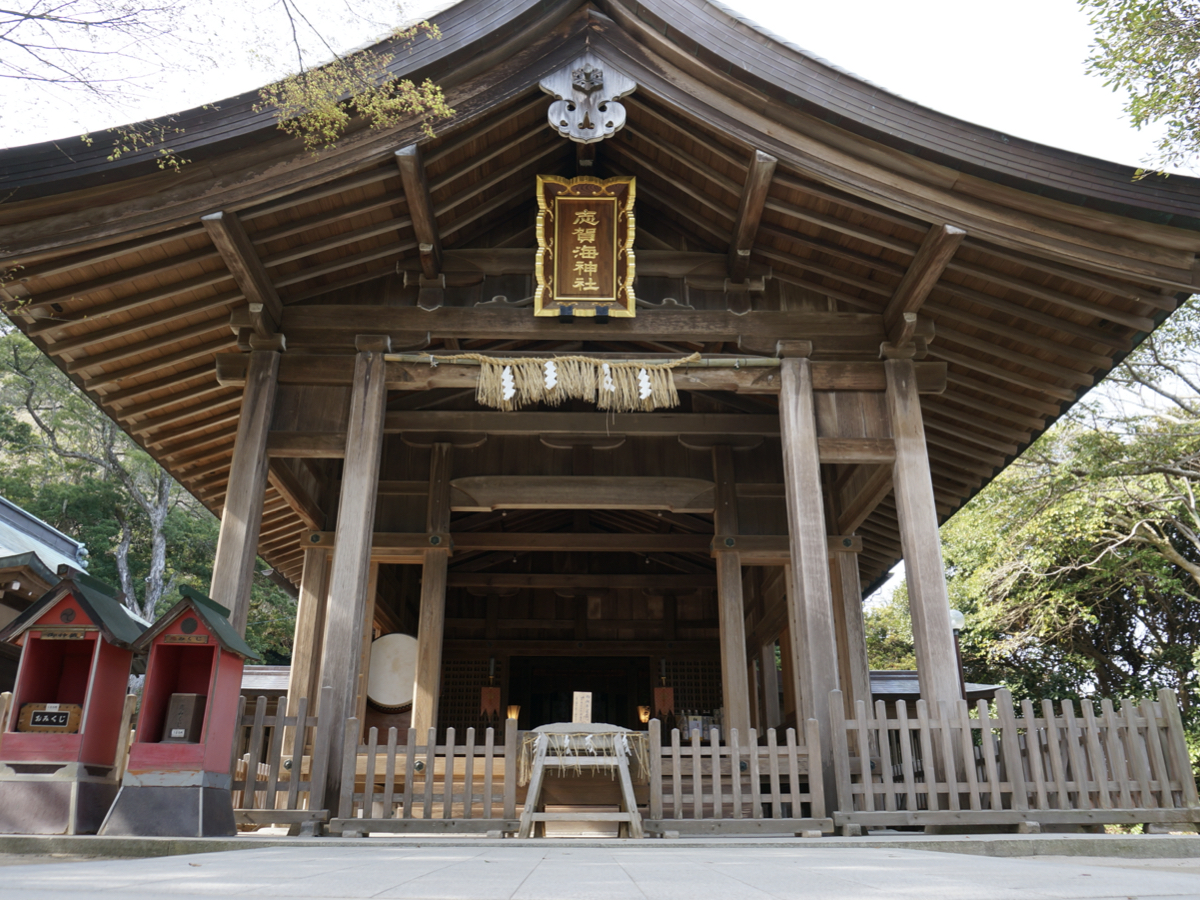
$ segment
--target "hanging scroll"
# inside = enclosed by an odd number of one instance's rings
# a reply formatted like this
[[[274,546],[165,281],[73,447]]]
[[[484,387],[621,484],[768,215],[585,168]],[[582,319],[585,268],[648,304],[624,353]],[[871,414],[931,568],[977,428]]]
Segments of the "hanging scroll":
[[[634,213],[635,177],[629,176],[601,180],[587,176],[569,179],[552,176],[537,176],[538,200],[535,311],[537,316],[592,316],[633,317],[635,313],[634,279],[635,261],[633,246],[635,230]]]

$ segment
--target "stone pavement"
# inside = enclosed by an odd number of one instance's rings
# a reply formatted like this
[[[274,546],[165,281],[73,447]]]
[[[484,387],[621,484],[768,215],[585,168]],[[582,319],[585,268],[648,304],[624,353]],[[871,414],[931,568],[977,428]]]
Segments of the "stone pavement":
[[[279,847],[133,860],[125,859],[6,867],[0,873],[0,897],[4,900],[88,900],[115,897],[208,898],[227,895],[303,898],[437,898],[441,900],[643,900],[768,900],[772,898],[843,898],[847,900],[905,898],[971,900],[1044,898],[1094,900],[1113,898],[1200,898],[1200,859],[1001,858],[878,847],[863,848],[777,847],[723,845],[672,847],[667,841],[633,847],[552,845],[416,847],[363,843],[347,846]]]

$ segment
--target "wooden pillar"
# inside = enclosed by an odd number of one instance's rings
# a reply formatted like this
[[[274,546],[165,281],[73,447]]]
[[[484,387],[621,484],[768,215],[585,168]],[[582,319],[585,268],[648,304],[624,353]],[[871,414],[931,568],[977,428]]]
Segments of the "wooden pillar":
[[[214,562],[210,591],[212,598],[231,611],[230,621],[240,635],[245,635],[268,473],[267,440],[273,413],[280,354],[272,351],[253,351],[250,356]]]
[[[370,565],[364,610],[356,706],[356,715],[360,723],[360,734],[365,733],[365,718],[367,703],[367,687],[369,676],[372,643],[374,636],[375,607],[377,600],[379,564],[372,561]]]
[[[764,701],[765,727],[778,727],[782,721],[780,705],[780,691],[779,670],[776,662],[775,641],[762,645],[760,656],[760,675]]]
[[[728,445],[717,445],[712,448],[715,488],[714,521],[718,595],[718,612],[725,730],[736,728],[741,736],[748,734],[750,727],[750,706],[747,664],[741,559],[736,549],[725,549],[731,541],[734,548],[738,531],[736,485],[733,471],[732,452]]]
[[[364,617],[366,606],[386,403],[384,352],[368,351],[357,354],[349,412],[345,458],[338,512],[322,663],[322,686],[331,688],[328,710],[323,708],[320,714],[331,717],[334,725],[328,730],[333,744],[326,780],[326,798],[340,797],[341,752],[346,720],[355,714]]]
[[[791,579],[787,594],[790,646],[782,647],[783,652],[793,654],[799,693],[798,719],[816,718],[820,729],[827,796],[833,796],[831,728],[829,714],[829,693],[837,687],[837,652],[829,575],[828,547],[818,449],[816,419],[810,363],[807,358],[784,358],[781,363],[780,423],[791,560]]]
[[[939,701],[955,702],[961,698],[936,510],[914,366],[911,360],[886,360],[885,365],[888,406],[896,452],[894,471],[895,500],[905,567],[921,696],[936,709]]]
[[[320,669],[328,593],[329,560],[327,551],[322,548],[310,548],[305,550],[297,611],[287,697],[287,715],[295,716],[300,697],[308,698],[309,715],[317,714],[320,689]]]
[[[443,637],[444,632],[446,579],[449,550],[450,508],[450,471],[452,459],[452,444],[436,442],[431,449],[429,496],[427,511],[427,532],[432,546],[425,551],[421,589],[417,655],[414,683],[412,725],[420,736],[437,725]]]
[[[863,700],[868,706],[872,703],[857,553],[850,551],[832,553],[830,557],[830,569],[833,598],[834,623],[837,642],[839,669],[839,684],[843,693],[846,715],[853,716],[855,700]]]

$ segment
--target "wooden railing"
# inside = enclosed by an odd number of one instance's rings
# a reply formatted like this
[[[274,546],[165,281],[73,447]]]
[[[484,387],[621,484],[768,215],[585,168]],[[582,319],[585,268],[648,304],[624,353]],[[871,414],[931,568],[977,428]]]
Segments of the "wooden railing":
[[[1025,824],[1035,830],[1040,824],[1179,823],[1200,821],[1200,804],[1174,693],[1160,690],[1157,700],[1121,701],[1117,709],[1109,699],[1101,701],[1099,713],[1091,701],[1080,701],[1078,716],[1073,702],[1022,701],[1018,716],[1008,691],[1000,690],[993,705],[980,699],[972,717],[966,701],[942,704],[935,710],[918,700],[913,718],[904,702],[896,702],[889,718],[887,704],[878,700],[873,710],[859,701],[854,719],[844,719],[841,691],[832,692],[830,702],[838,799],[834,820],[838,826]]]
[[[402,745],[396,728],[390,728],[381,743],[377,728],[369,728],[366,744],[359,744],[359,720],[353,717],[346,722],[341,794],[337,815],[330,823],[330,832],[354,838],[374,832],[487,832],[499,836],[519,830],[516,808],[518,733],[515,720],[506,720],[502,743],[497,743],[494,728],[487,728],[479,741],[474,728],[468,728],[463,742],[458,744],[455,729],[447,728],[444,745],[436,744],[436,730],[430,729],[421,744],[415,729],[409,729]]]
[[[795,729],[788,728],[781,745],[774,729],[767,729],[762,747],[757,732],[751,728],[743,740],[733,728],[724,744],[715,728],[707,743],[702,743],[698,732],[693,732],[688,743],[682,743],[679,729],[671,729],[669,743],[664,745],[659,720],[650,722],[650,803],[644,825],[648,834],[681,833],[786,833],[810,835],[833,831],[833,821],[826,816],[823,782],[819,764],[810,775],[810,759],[819,760],[819,737],[816,719],[805,722],[804,744],[797,743]]]
[[[275,715],[267,715],[268,700],[260,695],[248,715],[245,697],[240,701],[238,715],[239,728],[235,738],[232,788],[235,819],[239,825],[288,825],[296,832],[303,826],[326,821],[329,817],[323,798],[330,743],[326,725],[320,717],[308,715],[309,702],[306,698],[299,699],[296,716],[282,715],[286,699],[280,698]],[[322,703],[327,703],[330,687],[322,690]]]

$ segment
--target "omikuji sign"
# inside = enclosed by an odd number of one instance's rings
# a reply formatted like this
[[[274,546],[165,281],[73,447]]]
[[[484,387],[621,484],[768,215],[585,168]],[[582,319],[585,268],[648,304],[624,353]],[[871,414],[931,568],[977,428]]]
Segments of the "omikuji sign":
[[[635,316],[634,275],[634,216],[635,178],[626,176],[604,180],[588,177],[569,179],[552,176],[538,176],[537,255],[535,269],[538,285],[535,295],[535,314],[545,316],[565,315],[631,317]]]

